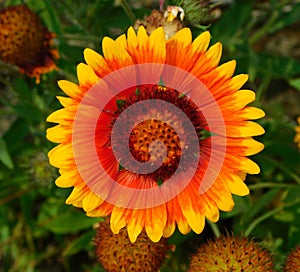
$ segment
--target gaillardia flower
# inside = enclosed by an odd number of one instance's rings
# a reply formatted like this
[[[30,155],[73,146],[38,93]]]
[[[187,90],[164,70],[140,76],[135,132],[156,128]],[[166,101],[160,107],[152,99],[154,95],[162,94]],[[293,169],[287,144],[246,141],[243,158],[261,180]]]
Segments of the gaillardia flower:
[[[192,257],[188,272],[213,271],[265,271],[263,272],[273,271],[273,266],[272,259],[269,252],[264,249],[257,243],[244,237],[222,236],[214,241],[210,241],[206,244],[202,245]]]
[[[47,30],[47,28],[42,25],[39,17],[35,14],[25,5],[17,5],[19,6],[8,7],[0,10],[0,60],[18,66],[21,72],[26,74],[31,77],[35,77],[38,84],[40,79],[40,75],[48,72],[56,68],[54,60],[59,57],[57,50],[52,48],[52,39],[55,35]]]
[[[86,64],[80,63],[77,68],[79,84],[75,84],[65,80],[59,81],[59,87],[70,97],[57,97],[64,108],[52,113],[47,120],[59,124],[47,130],[47,139],[60,144],[49,152],[50,163],[60,169],[60,177],[55,181],[58,187],[75,187],[65,203],[83,208],[88,216],[100,217],[110,215],[110,226],[115,235],[125,226],[131,242],[135,242],[143,228],[152,241],[157,242],[163,237],[171,237],[177,225],[181,233],[186,234],[192,230],[198,234],[202,232],[206,219],[215,222],[219,219],[219,210],[230,211],[234,205],[232,194],[243,196],[250,192],[244,182],[246,174],[257,174],[261,169],[247,157],[262,150],[264,146],[251,137],[265,133],[263,128],[251,120],[263,117],[264,111],[247,105],[256,99],[252,90],[239,90],[249,78],[243,74],[232,77],[237,62],[231,61],[219,66],[222,48],[221,44],[217,43],[209,48],[210,34],[206,31],[193,41],[190,29],[186,28],[180,30],[170,39],[166,41],[163,29],[158,27],[149,37],[144,28],[140,27],[137,33],[130,27],[126,36],[122,35],[115,40],[105,37],[102,42],[103,56],[90,49],[84,51]]]

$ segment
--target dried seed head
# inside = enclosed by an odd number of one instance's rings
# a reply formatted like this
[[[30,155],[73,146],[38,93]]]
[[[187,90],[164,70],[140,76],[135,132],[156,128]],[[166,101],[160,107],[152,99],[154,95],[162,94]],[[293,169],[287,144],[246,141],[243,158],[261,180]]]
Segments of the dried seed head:
[[[109,220],[107,220],[99,224],[94,241],[96,246],[96,255],[99,262],[108,272],[129,271],[143,271],[147,272],[158,271],[164,262],[168,251],[170,247],[164,237],[157,243],[152,242],[144,231],[141,233],[135,243],[131,243],[125,229],[120,230],[119,234],[113,234],[109,225]]]
[[[189,268],[189,272],[210,271],[263,271],[265,272],[272,271],[273,264],[269,253],[263,249],[255,242],[244,237],[222,236],[214,241],[210,241],[206,244],[202,245],[192,257]]]

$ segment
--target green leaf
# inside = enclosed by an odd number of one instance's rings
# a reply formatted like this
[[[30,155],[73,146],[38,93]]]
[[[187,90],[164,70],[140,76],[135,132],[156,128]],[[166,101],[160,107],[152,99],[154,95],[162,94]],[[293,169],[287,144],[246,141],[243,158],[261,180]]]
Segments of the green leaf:
[[[87,245],[89,245],[91,241],[95,234],[95,231],[93,230],[83,234],[73,241],[72,243],[68,244],[67,248],[64,250],[63,255],[64,256],[70,256],[75,254],[87,248]]]
[[[288,188],[288,192],[284,200],[284,202],[293,202],[299,200],[300,200],[300,185],[296,185],[294,186],[290,186],[292,187]]]
[[[23,140],[29,132],[29,128],[27,123],[23,118],[19,118],[15,120],[15,121],[11,126],[9,130],[7,131],[3,137],[9,148],[10,154],[19,153],[19,148],[23,146],[24,146],[24,144]]]
[[[290,223],[294,221],[295,217],[293,212],[289,211],[283,211],[279,213],[274,216],[275,219],[282,222]]]
[[[28,4],[33,10],[37,11],[38,16],[42,18],[48,29],[56,33],[56,34],[60,34],[62,33],[61,28],[61,23],[59,19],[59,17],[52,3],[52,1],[46,0],[42,1],[30,0]]]
[[[211,27],[212,37],[218,40],[222,41],[223,45],[232,46],[233,43],[237,43],[241,41],[241,39],[236,39],[241,30],[245,32],[245,28],[241,27],[251,20],[251,14],[253,6],[253,1],[249,0],[245,0],[242,5],[237,2],[233,2],[230,7],[230,8],[226,10],[220,19]],[[234,17],[234,23],[232,22]]]
[[[43,119],[43,115],[42,114],[34,105],[28,103],[24,103],[14,106],[14,108],[15,112],[19,114],[21,116],[30,121],[37,122],[42,120]]]
[[[14,165],[9,153],[7,149],[7,147],[5,142],[1,137],[0,139],[0,160],[4,165],[10,169],[13,169],[14,167]]]
[[[279,190],[280,189],[276,188],[269,191],[263,195],[252,205],[251,210],[244,214],[242,221],[244,226],[247,226],[260,211],[268,204],[272,201],[277,194],[278,194]]]
[[[119,110],[123,110],[121,109],[125,106],[126,102],[125,100],[116,100],[116,103]]]
[[[300,63],[294,59],[287,57],[280,56],[276,55],[276,56],[270,54],[264,53],[257,53],[257,55],[259,59],[259,63],[264,64],[258,66],[258,72],[259,76],[263,77],[267,76],[271,76],[274,78],[288,78],[292,76],[299,75],[300,71]]]
[[[300,5],[299,3],[293,3],[289,11],[285,12],[283,11],[282,13],[270,28],[268,32],[269,33],[273,33],[290,25],[299,21]]]
[[[81,211],[77,211],[79,212],[67,213],[58,215],[58,216],[51,221],[46,224],[45,228],[55,233],[60,234],[75,233],[82,230],[90,228],[96,223],[100,221],[101,221],[101,219],[88,217]]]
[[[290,85],[299,91],[300,91],[300,78],[295,78],[297,79],[292,79],[288,81]]]
[[[233,197],[235,205],[232,211],[228,212],[221,212],[220,216],[221,216],[222,219],[225,219],[234,217],[240,214],[242,214],[246,211],[250,209],[250,206],[251,204],[248,197],[242,197],[234,195],[233,196]]]

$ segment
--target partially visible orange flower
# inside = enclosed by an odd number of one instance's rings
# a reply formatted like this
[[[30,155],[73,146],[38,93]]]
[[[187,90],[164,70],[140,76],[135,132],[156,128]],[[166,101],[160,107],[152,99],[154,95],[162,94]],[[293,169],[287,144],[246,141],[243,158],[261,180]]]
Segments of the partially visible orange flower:
[[[38,16],[34,13],[25,5],[17,5],[19,6],[9,7],[0,10],[0,59],[1,61],[15,65],[19,67],[21,73],[24,73],[31,77],[35,77],[38,84],[40,81],[40,75],[57,68],[54,62],[54,59],[58,59],[59,55],[57,50],[52,48],[52,39],[56,34],[49,32],[47,28],[42,25]]]
[[[292,250],[288,256],[285,263],[284,270],[282,271],[289,272],[295,272],[300,271],[300,247],[299,245],[292,249]]]
[[[261,247],[258,243],[248,239],[245,237],[222,236],[212,241],[208,241],[208,243],[202,245],[192,257],[188,272],[215,271],[265,271],[263,272],[273,271],[273,264],[271,256],[269,252]]]
[[[298,145],[299,150],[300,148],[300,115],[297,120],[299,125],[295,127],[296,134],[294,140]]]

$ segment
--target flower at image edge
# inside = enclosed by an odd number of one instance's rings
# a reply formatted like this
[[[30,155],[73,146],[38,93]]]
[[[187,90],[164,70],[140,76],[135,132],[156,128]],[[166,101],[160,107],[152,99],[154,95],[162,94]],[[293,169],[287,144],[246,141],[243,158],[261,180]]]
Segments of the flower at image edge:
[[[252,240],[249,240],[245,237],[225,236],[223,235],[213,241],[209,241],[205,244],[203,244],[199,247],[197,252],[192,256],[189,267],[189,272],[214,271],[260,271],[269,272],[273,271],[273,262],[270,253],[256,242]]]
[[[299,144],[298,145],[299,150],[300,148],[300,118],[299,116],[297,120],[298,122],[298,126],[295,127],[295,130],[296,134],[294,139],[295,143]]]
[[[192,229],[195,233],[202,233],[206,218],[215,223],[219,218],[219,210],[231,211],[234,205],[232,194],[243,196],[250,192],[244,182],[246,174],[259,174],[259,166],[247,157],[263,150],[263,145],[251,137],[263,134],[265,129],[251,120],[265,116],[262,110],[247,105],[255,100],[255,93],[250,90],[239,90],[249,78],[244,74],[233,76],[237,62],[230,61],[219,66],[223,45],[217,43],[209,47],[210,36],[209,32],[204,32],[193,41],[190,29],[185,28],[177,32],[174,37],[166,41],[163,29],[158,27],[149,37],[144,28],[140,26],[136,35],[132,27],[128,29],[127,35],[122,35],[115,40],[105,37],[102,42],[103,56],[90,49],[83,51],[86,63],[77,65],[78,84],[63,80],[58,84],[68,97],[57,97],[64,108],[52,113],[46,121],[59,124],[47,130],[47,138],[51,141],[59,144],[48,153],[50,164],[60,169],[60,175],[55,184],[60,187],[75,187],[65,203],[83,208],[88,216],[100,217],[111,215],[110,224],[113,233],[118,233],[122,227],[126,227],[130,241],[135,242],[143,228],[152,241],[157,242],[162,237],[170,237],[177,226],[181,233],[186,234]],[[171,65],[186,71],[201,81],[211,93],[217,103],[223,117],[226,131],[226,153],[219,175],[210,188],[203,195],[198,192],[209,158],[211,143],[210,137],[199,140],[199,163],[195,174],[183,191],[168,202],[152,208],[140,209],[122,208],[109,203],[92,192],[81,177],[76,166],[72,146],[72,128],[77,110],[84,95],[102,78],[112,72],[126,66],[144,63],[159,63]],[[137,189],[144,189],[156,187],[158,178],[163,182],[169,178],[164,173],[173,172],[180,155],[178,138],[173,138],[172,129],[169,127],[170,135],[164,134],[159,125],[166,124],[139,124],[130,141],[132,151],[137,160],[145,161],[150,152],[141,149],[148,144],[145,134],[154,134],[165,138],[172,148],[172,156],[167,153],[167,164],[162,166],[159,171],[153,174],[138,175],[120,167],[111,149],[110,136],[114,122],[126,106],[139,101],[140,97],[166,100],[184,112],[192,121],[197,133],[205,129],[209,129],[201,113],[191,101],[185,96],[181,98],[176,90],[166,88],[163,92],[158,86],[141,86],[137,96],[136,89],[126,91],[120,98],[127,102],[121,110],[115,103],[109,103],[107,110],[102,112],[98,121],[99,126],[96,137],[99,159],[109,175],[119,183]],[[170,137],[173,142],[168,142]],[[114,101],[121,99],[116,97]],[[179,125],[183,122],[178,120]]]
[[[41,21],[37,15],[25,5],[18,5],[16,6],[8,7],[0,10],[0,60],[17,66],[20,68],[20,72],[25,74],[31,77],[35,77],[38,84],[40,81],[40,75],[47,73],[57,68],[53,60],[60,58],[59,57],[58,51],[52,47],[55,34],[48,31],[48,29],[41,24]]]

